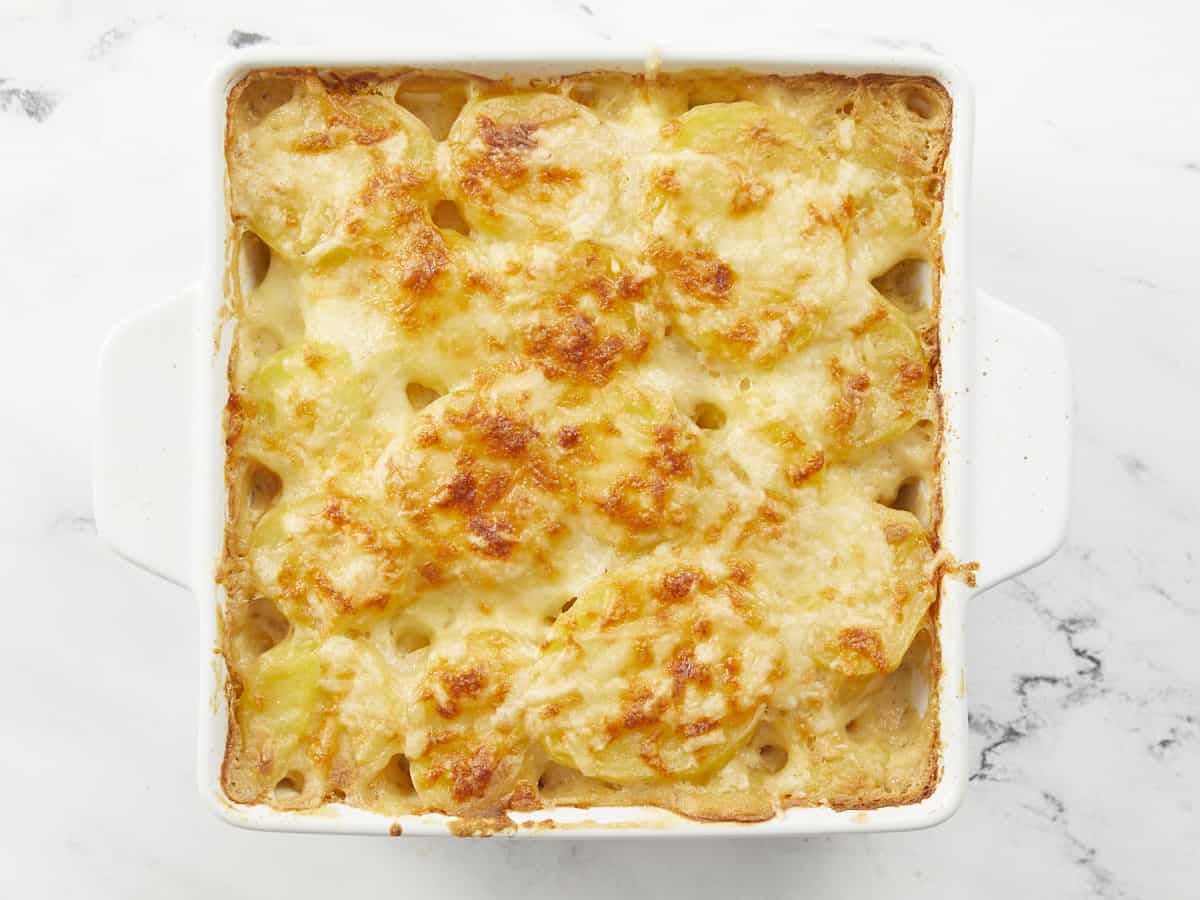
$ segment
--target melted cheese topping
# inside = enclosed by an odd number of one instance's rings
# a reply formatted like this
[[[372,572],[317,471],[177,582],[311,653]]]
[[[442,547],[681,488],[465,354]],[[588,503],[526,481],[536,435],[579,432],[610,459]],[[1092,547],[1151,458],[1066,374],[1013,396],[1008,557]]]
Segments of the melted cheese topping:
[[[223,785],[232,799],[302,809],[337,800],[389,813],[434,810],[474,817],[559,804],[652,804],[707,818],[764,818],[789,805],[874,806],[920,800],[936,781],[936,710],[927,698],[939,665],[932,618],[938,583],[936,307],[942,169],[949,138],[949,98],[936,83],[912,78],[758,77],[728,72],[648,78],[594,72],[533,86],[436,73],[323,73],[287,69],[251,74],[231,92],[227,132],[232,302],[237,320],[227,419],[229,516],[221,581],[228,593],[224,641],[232,710]]]

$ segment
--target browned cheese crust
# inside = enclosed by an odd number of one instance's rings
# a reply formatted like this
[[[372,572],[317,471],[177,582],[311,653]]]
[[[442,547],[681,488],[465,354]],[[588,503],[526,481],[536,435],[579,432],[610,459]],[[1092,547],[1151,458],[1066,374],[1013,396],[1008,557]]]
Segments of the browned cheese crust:
[[[349,72],[258,70],[232,88],[227,106],[228,299],[236,324],[226,421],[228,513],[220,582],[227,594],[222,631],[230,716],[222,785],[232,801],[303,810],[338,801],[393,816],[434,810],[460,816],[465,834],[512,828],[507,813],[559,806],[652,805],[701,820],[760,821],[796,805],[856,809],[917,802],[931,793],[939,775],[937,599],[947,560],[940,548],[938,310],[944,165],[950,138],[950,97],[934,80],[901,77],[757,76],[731,71],[639,76],[595,71],[529,84],[429,71]]]

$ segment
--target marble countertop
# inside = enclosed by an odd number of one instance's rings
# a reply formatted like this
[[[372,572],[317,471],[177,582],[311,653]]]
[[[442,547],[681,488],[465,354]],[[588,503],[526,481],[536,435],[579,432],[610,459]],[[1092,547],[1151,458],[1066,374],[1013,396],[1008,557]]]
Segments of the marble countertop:
[[[206,3],[170,10],[161,2],[9,0],[0,14],[0,258],[0,382],[8,385],[0,427],[0,580],[6,617],[0,633],[0,675],[6,706],[0,726],[0,773],[11,810],[0,819],[0,894],[16,897],[144,897],[368,896],[383,889],[409,896],[772,896],[1183,897],[1200,877],[1200,604],[1196,555],[1200,550],[1200,353],[1200,62],[1193,44],[1200,15],[1166,0],[1127,4],[1015,2],[984,16],[964,4],[866,2],[810,11],[806,4],[605,2],[453,3],[454,17],[391,3],[327,2]],[[117,319],[171,294],[197,275],[204,223],[202,84],[213,63],[233,45],[352,42],[368,34],[374,46],[443,40],[464,30],[652,41],[693,29],[750,48],[764,27],[781,43],[915,41],[960,62],[976,82],[978,110],[974,228],[977,283],[1062,330],[1073,354],[1077,421],[1074,515],[1066,548],[1047,564],[974,600],[968,616],[973,779],[960,814],[933,832],[770,841],[541,843],[342,839],[252,834],[220,825],[199,801],[193,771],[196,612],[188,595],[118,559],[98,541],[91,509],[90,446],[95,417],[94,365],[101,340]]]

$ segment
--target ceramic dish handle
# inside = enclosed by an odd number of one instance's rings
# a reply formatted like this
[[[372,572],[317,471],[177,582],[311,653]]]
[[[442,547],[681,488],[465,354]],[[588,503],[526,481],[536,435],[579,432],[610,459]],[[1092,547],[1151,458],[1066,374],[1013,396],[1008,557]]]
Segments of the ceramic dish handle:
[[[192,473],[191,458],[194,385],[195,307],[198,291],[191,286],[171,301],[142,312],[113,329],[102,348],[99,364],[99,422],[94,454],[94,507],[98,533],[117,553],[136,564],[186,588],[190,569],[189,515]]]
[[[980,562],[977,591],[983,591],[1044,561],[1061,546],[1065,538],[1069,509],[1072,434],[1070,377],[1065,342],[1053,328],[981,291],[977,303],[974,396],[971,403],[971,532],[976,542],[971,558]]]

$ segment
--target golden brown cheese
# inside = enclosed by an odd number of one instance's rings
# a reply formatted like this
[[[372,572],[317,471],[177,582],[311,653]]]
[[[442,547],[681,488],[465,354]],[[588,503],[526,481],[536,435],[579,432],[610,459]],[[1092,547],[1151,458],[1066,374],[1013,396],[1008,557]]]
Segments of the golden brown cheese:
[[[759,820],[797,804],[857,808],[915,802],[932,790],[937,771],[936,642],[939,405],[936,394],[940,207],[951,110],[945,90],[925,78],[757,77],[729,71],[656,77],[591,72],[529,85],[437,72],[322,72],[290,69],[254,72],[232,90],[228,110],[230,300],[237,316],[226,424],[229,511],[220,581],[227,591],[224,636],[231,716],[223,783],[232,800],[294,809],[341,801],[388,814],[441,810],[477,822],[551,805],[657,805],[703,819]]]

